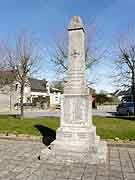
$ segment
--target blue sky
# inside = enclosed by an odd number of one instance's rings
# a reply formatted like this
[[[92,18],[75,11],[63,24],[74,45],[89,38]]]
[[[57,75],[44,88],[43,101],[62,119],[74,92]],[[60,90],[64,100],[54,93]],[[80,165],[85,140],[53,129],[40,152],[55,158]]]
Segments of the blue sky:
[[[94,1],[88,0],[0,0],[0,39],[14,39],[16,35],[21,31],[25,30],[30,32],[34,34],[40,41],[45,50],[51,49],[53,47],[53,43],[63,38],[70,19],[74,15],[78,15],[82,17],[84,21],[85,27],[89,30],[91,22],[94,22],[96,29],[97,34],[96,39],[97,43],[99,43],[101,47],[109,50],[110,51],[115,44],[119,34],[127,30],[128,26],[135,26],[135,0],[92,0]],[[110,82],[109,76],[111,75],[112,71],[112,58],[109,54],[105,59],[100,62],[91,72],[88,73],[89,77],[96,80],[94,87],[99,91],[102,89],[110,91],[114,90],[113,86]],[[41,71],[43,76],[50,80],[55,78],[51,64],[48,61],[48,53],[45,59],[43,59]]]

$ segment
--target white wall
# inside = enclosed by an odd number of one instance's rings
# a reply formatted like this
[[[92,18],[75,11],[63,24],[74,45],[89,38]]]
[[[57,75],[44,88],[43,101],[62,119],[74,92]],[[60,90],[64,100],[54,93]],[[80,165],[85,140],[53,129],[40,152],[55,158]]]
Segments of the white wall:
[[[15,95],[13,91],[10,96],[10,92],[6,93],[7,94],[3,93],[0,93],[0,112],[9,111],[10,111],[10,102],[11,104],[11,110],[14,110],[14,105],[17,101],[16,95]]]
[[[50,96],[50,106],[60,105],[61,101],[61,93],[51,93]]]
[[[9,110],[10,104],[10,96],[7,94],[0,94],[0,111],[2,112],[6,110]]]

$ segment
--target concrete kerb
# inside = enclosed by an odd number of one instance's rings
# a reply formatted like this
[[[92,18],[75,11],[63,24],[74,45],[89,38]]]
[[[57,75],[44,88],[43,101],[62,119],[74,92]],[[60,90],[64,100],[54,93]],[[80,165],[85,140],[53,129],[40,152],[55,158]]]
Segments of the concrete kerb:
[[[44,137],[38,136],[33,136],[27,137],[27,134],[25,137],[20,135],[18,136],[13,136],[7,135],[9,136],[0,135],[0,139],[7,140],[23,141],[38,142],[42,142],[42,138]],[[120,147],[131,148],[135,148],[135,141],[127,142],[119,142],[113,141],[115,142],[111,141],[112,142],[107,141],[107,146],[110,147]]]
[[[123,143],[125,142],[121,143],[111,143],[107,142],[108,147],[117,147],[130,148],[135,148],[135,143]],[[132,142],[132,141],[131,140],[131,142]]]
[[[7,140],[23,141],[39,142],[42,142],[42,137],[40,136],[32,136],[28,137],[27,135],[25,136],[21,135],[23,136],[19,135],[20,136],[13,135],[9,136],[11,135],[0,135],[0,139]]]

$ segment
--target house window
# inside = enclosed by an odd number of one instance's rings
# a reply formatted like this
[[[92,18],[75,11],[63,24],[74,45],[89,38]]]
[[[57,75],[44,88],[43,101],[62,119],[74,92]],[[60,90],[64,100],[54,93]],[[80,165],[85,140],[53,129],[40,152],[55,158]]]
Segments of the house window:
[[[27,97],[27,103],[31,103],[31,98],[29,97]]]
[[[16,92],[18,88],[18,84],[16,84],[15,89]]]
[[[58,101],[59,100],[57,96],[55,97],[55,101]]]

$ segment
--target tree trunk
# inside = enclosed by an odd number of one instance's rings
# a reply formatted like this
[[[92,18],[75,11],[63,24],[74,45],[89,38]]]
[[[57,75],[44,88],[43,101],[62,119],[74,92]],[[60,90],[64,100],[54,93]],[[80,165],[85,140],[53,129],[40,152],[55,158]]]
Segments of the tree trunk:
[[[135,86],[134,84],[132,89],[133,97],[133,102],[134,104],[133,103],[134,107],[134,117],[135,115]]]
[[[21,97],[20,104],[21,110],[21,114],[20,117],[22,121],[24,117],[24,108],[23,104],[24,94],[24,83],[22,83],[21,86]]]
[[[10,84],[10,101],[9,99],[10,103],[9,101],[10,105],[10,113],[12,110],[12,91],[11,93],[12,89]]]
[[[134,117],[135,115],[135,67],[134,69],[132,81],[132,92],[133,98],[134,112]]]

